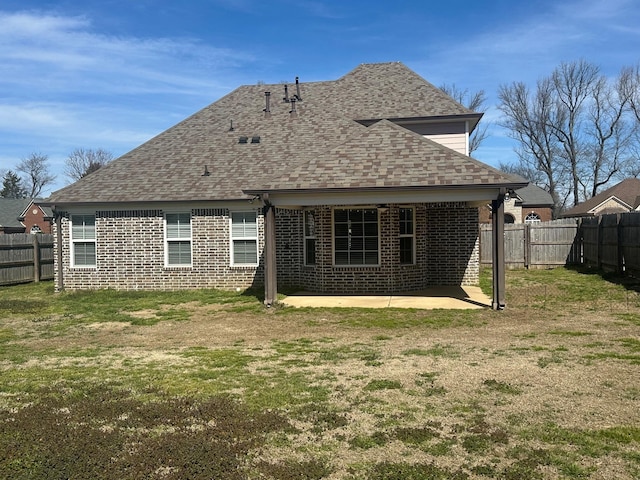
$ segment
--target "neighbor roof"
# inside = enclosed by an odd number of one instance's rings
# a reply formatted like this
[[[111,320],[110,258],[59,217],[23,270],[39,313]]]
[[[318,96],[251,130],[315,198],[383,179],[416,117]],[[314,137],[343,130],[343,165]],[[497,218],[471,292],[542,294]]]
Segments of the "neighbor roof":
[[[243,190],[291,188],[320,189],[332,186],[344,188],[421,186],[426,188],[439,186],[512,184],[520,182],[510,176],[382,119],[433,119],[462,118],[474,125],[482,115],[467,109],[400,63],[362,64],[338,80],[289,85],[287,96],[298,101],[284,102],[285,85],[252,85],[240,87],[144,144],[77,182],[52,194],[48,204],[216,200],[227,200],[247,198]],[[266,92],[270,92],[270,112],[266,113]]]
[[[517,195],[521,200],[523,206],[553,206],[553,199],[548,192],[534,184],[528,184],[528,185],[515,191]]]
[[[628,178],[596,195],[582,203],[564,212],[561,216],[566,217],[593,216],[592,210],[610,199],[615,199],[624,204],[625,211],[633,210],[638,207],[638,198],[640,195],[640,179],[634,178]],[[622,207],[619,211],[623,211]]]
[[[14,228],[25,227],[18,219],[31,202],[31,199],[20,199],[0,198],[0,227],[9,227]]]

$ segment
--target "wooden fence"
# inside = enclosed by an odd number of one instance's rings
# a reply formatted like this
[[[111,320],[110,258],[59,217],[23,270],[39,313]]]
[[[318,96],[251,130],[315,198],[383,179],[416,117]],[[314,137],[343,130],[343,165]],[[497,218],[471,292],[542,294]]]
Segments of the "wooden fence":
[[[628,273],[636,277],[640,277],[640,213],[623,213],[583,219],[581,223],[581,232],[583,248],[583,264],[607,271],[613,271],[621,274]]]
[[[45,234],[7,234],[0,236],[0,285],[7,285],[53,279],[54,275],[53,235]]]
[[[506,268],[546,268],[581,262],[581,247],[579,239],[579,223],[574,219],[566,219],[530,224],[506,224],[504,229],[505,257]],[[482,265],[492,265],[492,226],[484,224],[480,226],[480,260]]]
[[[640,213],[623,213],[584,218],[579,220],[567,219],[531,224],[505,224],[505,262],[507,268],[545,268],[563,265],[582,264],[607,271],[614,271],[621,274],[627,273],[636,277],[640,277]],[[491,225],[480,225],[480,259],[482,265],[492,265],[492,234]]]

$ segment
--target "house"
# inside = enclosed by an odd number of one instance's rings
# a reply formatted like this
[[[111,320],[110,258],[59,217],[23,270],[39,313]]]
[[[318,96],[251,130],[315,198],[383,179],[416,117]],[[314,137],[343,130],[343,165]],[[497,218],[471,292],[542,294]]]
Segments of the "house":
[[[574,207],[562,213],[561,217],[567,218],[572,217],[585,217],[602,215],[612,213],[623,213],[636,211],[640,211],[640,179],[636,178],[628,178],[596,195]]]
[[[50,208],[39,204],[37,200],[31,199],[20,199],[0,198],[0,234],[23,233],[45,233],[50,234],[52,231],[51,223],[53,214]]]
[[[267,305],[276,300],[278,284],[327,293],[383,293],[418,290],[430,285],[465,285],[478,283],[478,206],[491,201],[499,218],[507,191],[525,186],[521,180],[468,157],[468,138],[482,116],[465,108],[401,63],[362,64],[337,80],[273,85],[246,85],[239,88],[89,176],[52,194],[48,201],[56,214],[56,288],[170,289],[208,287],[239,289],[264,284]],[[497,261],[493,306],[504,307],[503,268]],[[502,239],[498,220],[495,238]]]
[[[505,199],[504,214],[504,222],[508,224],[515,223],[533,223],[544,222],[552,220],[552,215],[554,203],[550,194],[543,189],[530,183],[524,187],[514,190],[514,194]],[[480,212],[480,223],[491,223],[491,209],[488,204],[481,207]]]

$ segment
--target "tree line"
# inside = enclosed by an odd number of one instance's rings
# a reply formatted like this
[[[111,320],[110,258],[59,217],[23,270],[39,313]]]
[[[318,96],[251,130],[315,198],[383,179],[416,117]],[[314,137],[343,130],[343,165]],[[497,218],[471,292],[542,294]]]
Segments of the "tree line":
[[[56,178],[50,172],[48,156],[40,153],[32,153],[21,161],[16,167],[16,171],[8,170],[2,175],[2,189],[0,189],[0,198],[38,198],[45,187],[52,185]],[[72,181],[76,181],[96,171],[113,160],[113,156],[110,152],[103,149],[87,149],[79,148],[72,151],[65,160],[65,175]]]

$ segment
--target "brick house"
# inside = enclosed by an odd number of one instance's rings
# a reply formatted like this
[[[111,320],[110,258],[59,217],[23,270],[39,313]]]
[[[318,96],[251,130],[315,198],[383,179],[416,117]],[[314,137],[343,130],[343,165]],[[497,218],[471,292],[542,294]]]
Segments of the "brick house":
[[[506,191],[525,186],[521,180],[468,157],[468,138],[483,114],[470,111],[400,63],[362,64],[336,81],[242,86],[94,173],[55,193],[47,200],[56,213],[56,285],[58,289],[118,288],[122,289],[241,288],[264,284],[267,305],[276,300],[278,284],[328,293],[384,293],[416,290],[433,285],[467,285],[478,283],[478,206],[492,201],[499,216]],[[504,307],[503,266],[494,269],[494,307]],[[495,237],[501,239],[499,220]]]
[[[0,198],[0,234],[23,233],[43,233],[48,234],[52,233],[52,212],[50,208],[40,205],[35,199],[18,199]]]

